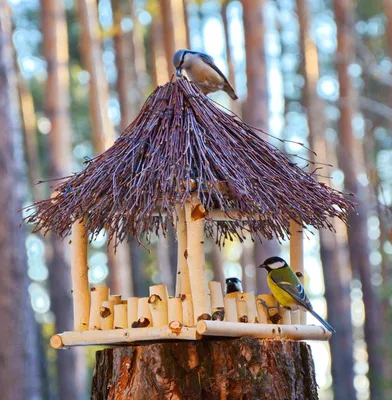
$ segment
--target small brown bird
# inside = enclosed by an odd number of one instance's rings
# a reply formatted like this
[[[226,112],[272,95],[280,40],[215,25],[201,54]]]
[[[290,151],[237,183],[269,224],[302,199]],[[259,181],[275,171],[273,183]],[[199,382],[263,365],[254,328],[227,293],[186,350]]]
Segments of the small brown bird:
[[[182,76],[182,70],[184,69],[191,80],[198,85],[203,93],[207,94],[221,90],[225,91],[233,100],[239,99],[233,88],[225,76],[215,64],[213,58],[204,53],[181,49],[174,54],[173,63],[176,69],[176,76],[178,77]]]

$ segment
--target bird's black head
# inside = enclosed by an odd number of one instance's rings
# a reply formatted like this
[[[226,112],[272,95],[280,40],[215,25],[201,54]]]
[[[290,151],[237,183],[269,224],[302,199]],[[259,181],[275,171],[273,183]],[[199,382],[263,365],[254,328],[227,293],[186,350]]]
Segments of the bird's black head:
[[[176,75],[177,77],[181,77],[182,75],[182,70],[184,61],[186,54],[190,52],[189,50],[184,49],[180,49],[174,54],[173,59],[173,64],[176,69]]]
[[[242,284],[241,280],[235,277],[231,277],[226,279],[226,293],[240,292],[244,291],[242,289]]]
[[[264,268],[269,272],[274,269],[277,269],[282,268],[287,266],[287,264],[285,260],[279,257],[275,256],[276,257],[271,257],[267,259],[258,267],[263,268]]]

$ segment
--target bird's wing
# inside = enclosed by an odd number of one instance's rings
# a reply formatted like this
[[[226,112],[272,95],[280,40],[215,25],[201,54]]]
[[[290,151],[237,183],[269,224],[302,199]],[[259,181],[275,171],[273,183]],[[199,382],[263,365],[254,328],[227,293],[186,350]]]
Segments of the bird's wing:
[[[302,306],[307,309],[312,310],[313,308],[308,298],[302,285],[299,281],[295,284],[285,281],[278,276],[271,276],[271,278],[276,285],[289,294]]]
[[[202,53],[200,53],[200,56],[204,63],[205,63],[211,67],[213,69],[224,79],[225,83],[231,87],[231,85],[225,76],[222,72],[216,65],[212,57],[206,54]]]

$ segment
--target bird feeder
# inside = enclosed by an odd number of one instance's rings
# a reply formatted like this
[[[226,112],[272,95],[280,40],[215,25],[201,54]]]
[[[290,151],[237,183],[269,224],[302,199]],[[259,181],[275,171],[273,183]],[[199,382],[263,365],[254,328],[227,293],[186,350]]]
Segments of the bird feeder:
[[[265,305],[277,305],[272,295],[245,293],[224,294],[219,282],[207,282],[204,245],[206,237],[212,237],[220,245],[232,239],[244,240],[249,233],[254,240],[291,237],[290,262],[294,270],[303,273],[303,230],[308,227],[333,229],[329,218],[336,217],[347,222],[347,212],[351,205],[339,192],[317,181],[235,115],[226,112],[201,93],[197,86],[182,78],[157,88],[148,98],[137,117],[108,150],[87,162],[85,169],[61,181],[51,198],[36,203],[26,220],[36,225],[35,231],[54,232],[64,239],[71,234],[72,262],[72,289],[74,304],[74,331],[55,334],[50,343],[55,348],[89,345],[109,345],[156,340],[200,340],[206,336],[270,338],[300,340],[329,340],[331,333],[321,326],[306,325],[303,316],[277,308],[274,312],[267,312]],[[152,286],[145,297],[124,299],[110,295],[110,289],[104,286],[90,287],[88,282],[87,245],[103,229],[115,245],[131,236],[139,242],[154,232],[164,232],[169,222],[175,227],[178,246],[176,293],[168,293],[164,285]]]

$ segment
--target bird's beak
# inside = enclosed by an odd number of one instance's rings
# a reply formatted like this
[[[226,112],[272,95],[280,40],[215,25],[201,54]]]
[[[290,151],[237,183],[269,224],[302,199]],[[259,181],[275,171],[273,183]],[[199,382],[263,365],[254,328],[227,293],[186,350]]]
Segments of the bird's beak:
[[[182,77],[182,72],[181,68],[177,68],[176,71],[176,77]]]
[[[259,268],[265,268],[268,266],[266,265],[263,264],[259,265]]]

